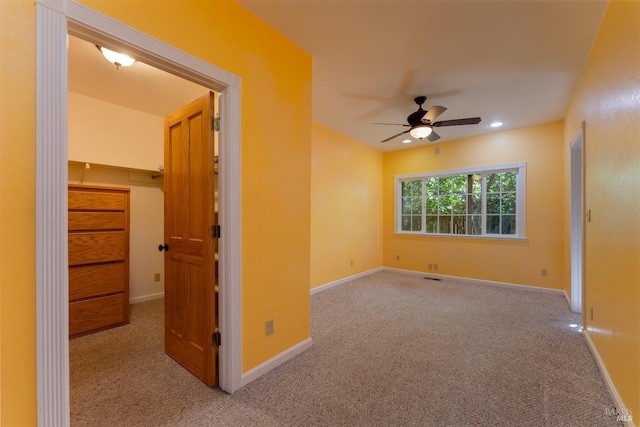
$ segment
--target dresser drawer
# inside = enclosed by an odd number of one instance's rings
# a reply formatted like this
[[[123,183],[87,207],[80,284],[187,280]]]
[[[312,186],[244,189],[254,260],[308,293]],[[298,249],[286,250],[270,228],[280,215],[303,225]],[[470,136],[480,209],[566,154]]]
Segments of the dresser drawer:
[[[68,210],[126,210],[128,193],[121,193],[94,191],[88,190],[79,191],[70,189],[68,193]]]
[[[73,267],[69,268],[69,301],[104,295],[112,294],[125,291],[125,286],[128,282],[125,276],[126,272],[126,267],[125,262]]]
[[[91,211],[87,212],[68,212],[68,231],[89,230],[116,230],[125,228],[125,212],[102,212]]]
[[[126,255],[126,236],[124,231],[114,231],[112,232],[87,232],[69,233],[68,240],[69,266],[76,265],[124,260]]]
[[[73,336],[87,332],[108,327],[121,325],[126,323],[124,300],[124,295],[112,295],[83,301],[73,302],[69,304],[69,335]]]

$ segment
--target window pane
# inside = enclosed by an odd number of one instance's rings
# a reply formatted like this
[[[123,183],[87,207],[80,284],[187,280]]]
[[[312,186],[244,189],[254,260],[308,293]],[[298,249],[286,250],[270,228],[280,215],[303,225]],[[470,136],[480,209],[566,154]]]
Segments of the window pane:
[[[407,214],[411,213],[411,205],[410,198],[406,197],[403,197],[402,200],[402,214]]]
[[[451,196],[439,196],[438,199],[438,212],[441,214],[451,214],[452,212],[452,203]]]
[[[470,216],[470,230],[468,230],[468,234],[474,235],[478,235],[482,234],[482,230],[481,225],[482,219],[481,215],[474,215]]]
[[[466,234],[466,225],[467,217],[465,216],[460,216],[454,215],[452,219],[452,227],[453,225],[452,233],[455,234]]]
[[[405,231],[410,231],[411,229],[411,218],[412,217],[403,215],[402,218],[402,230]]]
[[[422,180],[414,180],[410,181],[402,181],[402,196],[414,196],[421,197],[422,191]]]
[[[415,214],[419,214],[418,215],[422,213],[422,209],[421,198],[412,198],[411,203],[411,213]]]
[[[420,231],[421,229],[421,217],[417,216],[413,216],[412,219],[412,231]]]
[[[452,192],[455,193],[466,193],[467,191],[467,175],[458,175],[460,176],[455,176],[451,177],[452,188]]]
[[[502,191],[516,191],[516,173],[514,172],[506,172],[501,174]]]
[[[438,217],[438,222],[439,226],[438,233],[443,234],[450,234],[451,232],[451,217],[445,217],[442,216]]]
[[[501,213],[501,198],[499,194],[487,194],[486,199],[486,210],[487,214],[497,214]]]
[[[500,234],[500,216],[498,215],[487,215],[487,233],[490,234]]]
[[[514,215],[506,215],[502,216],[502,233],[500,234],[515,234],[516,232],[516,216]]]
[[[486,182],[487,192],[500,192],[500,174],[488,174],[486,178]]]
[[[453,188],[452,177],[440,177],[439,179],[438,177],[439,187],[439,194],[447,194],[451,193]]]
[[[425,180],[426,190],[427,196],[432,195],[434,196],[438,194],[438,178],[428,178]]]
[[[477,214],[481,214],[482,210],[482,202],[481,195],[473,195],[472,197],[471,195],[471,200],[470,213]]]
[[[466,214],[466,196],[462,195],[457,195],[455,196],[451,196],[451,200],[454,214]]]
[[[437,233],[438,217],[436,216],[427,216],[426,219],[426,223],[425,232],[428,233]]]
[[[438,206],[437,199],[432,197],[427,197],[426,204],[426,213],[429,214],[437,214],[438,208]]]
[[[516,214],[516,193],[507,193],[502,195],[502,200],[501,213],[505,214],[507,213],[512,214]]]
[[[482,187],[481,180],[476,180],[474,179],[473,181],[472,192],[474,195],[480,197],[482,193]]]

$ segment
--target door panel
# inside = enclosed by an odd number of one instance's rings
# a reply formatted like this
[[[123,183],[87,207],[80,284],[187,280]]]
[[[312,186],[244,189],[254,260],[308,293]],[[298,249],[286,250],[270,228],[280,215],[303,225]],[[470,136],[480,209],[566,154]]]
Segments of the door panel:
[[[165,240],[169,249],[165,253],[165,352],[209,386],[216,385],[216,349],[213,345],[212,336],[216,329],[215,282],[215,268],[214,239],[210,234],[210,228],[214,223],[215,184],[214,167],[214,139],[210,124],[214,116],[215,96],[212,92],[186,105],[165,118]]]

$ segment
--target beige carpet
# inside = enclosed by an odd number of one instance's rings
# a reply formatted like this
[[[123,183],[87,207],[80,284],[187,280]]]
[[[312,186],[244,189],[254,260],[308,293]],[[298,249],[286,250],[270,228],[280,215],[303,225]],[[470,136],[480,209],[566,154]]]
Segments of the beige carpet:
[[[163,353],[163,302],[159,300],[132,306],[130,325],[70,341],[71,403],[72,424],[78,426],[468,426],[614,426],[616,419],[606,413],[613,405],[598,369],[580,333],[568,326],[580,317],[569,312],[565,298],[558,295],[446,281],[433,281],[402,273],[381,272],[311,296],[311,335],[315,344],[309,350],[231,395],[207,388]]]

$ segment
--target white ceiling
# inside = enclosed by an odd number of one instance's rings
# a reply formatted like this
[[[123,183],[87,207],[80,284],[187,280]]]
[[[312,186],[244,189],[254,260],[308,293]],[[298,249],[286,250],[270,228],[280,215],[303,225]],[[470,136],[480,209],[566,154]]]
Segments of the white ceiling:
[[[440,128],[441,142],[495,131],[487,126],[496,119],[504,122],[502,129],[518,128],[562,119],[589,53],[607,4],[605,0],[588,1],[576,0],[498,1],[470,0],[237,0],[243,5],[313,56],[313,120],[382,151],[390,151],[425,144],[418,141],[403,145],[400,137],[381,145],[381,140],[407,129],[402,127],[374,125],[373,122],[406,123],[406,117],[418,108],[412,99],[420,94],[429,97],[424,106],[441,105],[448,108],[437,120],[445,120],[481,116],[481,124]],[[128,69],[115,70],[101,57],[94,45],[71,39],[70,46],[69,90],[141,110],[164,115],[201,94],[205,89],[139,63]]]

